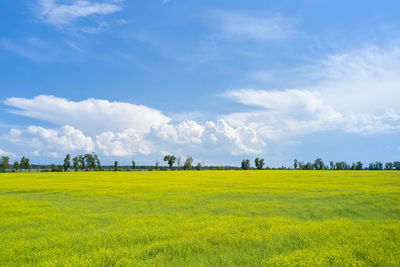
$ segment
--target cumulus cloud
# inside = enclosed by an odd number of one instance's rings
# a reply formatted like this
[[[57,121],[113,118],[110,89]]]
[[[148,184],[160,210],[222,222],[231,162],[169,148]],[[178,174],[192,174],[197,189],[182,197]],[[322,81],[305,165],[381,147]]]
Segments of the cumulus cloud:
[[[90,137],[84,135],[81,131],[69,126],[64,126],[57,130],[53,129],[47,129],[43,127],[35,126],[29,126],[25,129],[11,129],[6,138],[7,139],[12,142],[27,147],[33,147],[35,154],[43,154],[53,156],[60,156],[68,152],[77,151],[92,152],[95,148],[94,143]]]
[[[120,133],[106,132],[96,136],[96,142],[97,148],[105,155],[110,156],[129,156],[137,154],[142,154],[147,155],[152,152],[152,144],[147,140],[145,140],[144,136],[136,131],[135,129],[128,129]]]
[[[230,155],[249,154],[259,153],[266,144],[258,135],[256,131],[250,127],[243,126],[233,127],[223,120],[220,120],[216,123],[209,121],[204,123],[203,125],[193,121],[182,122],[176,125],[168,123],[154,127],[148,132],[140,132],[133,128],[127,129],[121,132],[106,131],[92,137],[84,135],[81,131],[69,126],[65,126],[58,129],[49,129],[37,126],[29,126],[24,129],[11,129],[5,137],[7,140],[23,147],[31,147],[36,155],[44,155],[58,157],[68,152],[70,153],[75,151],[94,152],[107,156],[111,156],[126,157],[136,155],[141,155],[158,154],[162,151],[180,151],[187,154],[211,153]]]
[[[13,108],[10,112],[52,123],[62,128],[56,129],[46,129],[42,127],[32,126],[22,129],[12,129],[5,138],[20,145],[33,147],[37,153],[46,153],[56,155],[62,151],[94,151],[107,156],[159,155],[160,151],[177,151],[181,154],[197,154],[230,155],[257,154],[265,152],[269,141],[278,140],[287,145],[300,143],[302,135],[327,131],[341,131],[359,134],[370,134],[400,131],[400,107],[397,102],[400,97],[400,50],[396,48],[390,49],[369,48],[340,55],[330,56],[322,60],[316,66],[306,67],[307,71],[319,78],[303,88],[280,90],[266,90],[244,89],[228,91],[222,95],[242,104],[254,107],[253,111],[232,113],[221,115],[215,120],[201,123],[186,116],[174,121],[157,110],[144,106],[121,102],[111,102],[107,100],[91,99],[76,102],[53,96],[38,96],[32,99],[20,98],[7,98],[4,103]]]
[[[238,155],[241,154],[254,154],[259,153],[266,144],[258,135],[256,131],[250,127],[244,126],[232,126],[222,119],[216,122],[206,121],[203,125],[193,121],[182,122],[176,125],[169,124],[153,129],[153,132],[149,136],[153,143],[159,144],[165,150],[175,150],[179,145],[183,145],[187,153],[212,152],[218,154]]]
[[[48,129],[37,126],[30,126],[25,129],[12,129],[6,137],[10,141],[16,144],[33,147],[37,154],[56,155],[60,152],[77,151],[96,151],[108,156],[128,156],[138,154],[147,155],[161,151],[175,151],[181,147],[189,153],[213,151],[217,153],[234,154],[250,154],[259,152],[261,148],[267,144],[259,138],[257,133],[251,126],[239,125],[231,125],[222,119],[215,123],[210,121],[201,124],[193,120],[182,121],[174,124],[170,118],[164,115],[160,111],[144,106],[120,102],[111,102],[106,100],[90,99],[77,102],[62,98],[42,95],[32,99],[18,98],[8,98],[3,102],[7,105],[16,109],[8,110],[13,113],[41,120],[62,126],[60,129]]]
[[[20,98],[7,98],[4,102],[4,104],[18,109],[9,110],[13,113],[53,123],[60,126],[69,125],[84,132],[86,134],[93,135],[108,131],[115,132],[121,132],[127,129],[134,128],[138,133],[148,132],[152,127],[161,125],[169,122],[170,118],[164,115],[160,111],[141,105],[137,105],[124,102],[111,102],[107,100],[93,99],[89,99],[77,102],[66,99],[53,96],[41,95],[32,99]]]
[[[232,125],[240,126],[247,125],[256,130],[259,135],[272,139],[330,130],[338,130],[355,133],[370,134],[400,130],[400,107],[397,100],[400,96],[400,49],[396,48],[388,49],[380,49],[373,47],[338,55],[329,56],[314,66],[305,68],[307,71],[318,78],[316,82],[304,88],[281,90],[264,90],[244,89],[229,91],[221,95],[246,105],[257,107],[258,109],[252,112],[228,114],[220,116]]]
[[[76,0],[65,1],[49,0],[38,0],[36,10],[36,14],[39,19],[44,22],[55,26],[59,29],[62,29],[83,18],[104,15],[114,13],[123,10],[119,3],[122,1],[112,0],[100,2],[96,1]],[[85,32],[92,33],[96,32],[106,26],[106,22],[103,21],[96,23],[96,26],[87,27],[82,25],[80,29]]]

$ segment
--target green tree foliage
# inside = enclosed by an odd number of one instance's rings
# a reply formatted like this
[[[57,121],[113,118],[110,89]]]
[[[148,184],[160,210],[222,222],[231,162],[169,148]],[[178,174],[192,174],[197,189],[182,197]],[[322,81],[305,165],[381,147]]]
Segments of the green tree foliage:
[[[93,152],[93,156],[95,161],[95,165],[96,165],[98,170],[102,170],[101,162],[100,161],[96,153]]]
[[[378,161],[374,163],[370,163],[369,166],[369,170],[383,170],[383,163]]]
[[[176,157],[173,155],[166,155],[163,160],[167,162],[169,166],[170,169],[172,169],[174,162],[175,164]]]
[[[20,169],[20,165],[18,161],[16,161],[12,164],[14,165],[12,166],[14,171],[18,171]]]
[[[394,170],[400,170],[400,162],[399,161],[395,161],[394,163],[393,161],[393,166]]]
[[[114,171],[118,171],[118,161],[115,161],[114,164]]]
[[[315,160],[313,166],[314,169],[317,170],[323,170],[325,169],[325,165],[321,158],[319,158]]]
[[[89,170],[95,170],[96,168],[96,162],[95,157],[91,154],[88,153],[84,155],[84,161],[86,164],[86,168]]]
[[[63,168],[63,167],[64,166],[60,165],[51,164],[51,171],[54,172],[62,172]]]
[[[68,171],[70,167],[71,163],[70,164],[71,159],[71,155],[69,154],[67,154],[64,160],[63,167],[64,171]]]
[[[196,166],[196,170],[201,170],[202,168],[200,161]]]
[[[10,168],[9,159],[10,161],[9,157],[5,156],[3,156],[1,157],[0,166],[0,171],[2,172],[6,172],[6,170]]]
[[[184,164],[183,169],[186,170],[191,170],[192,168],[193,160],[192,156],[187,156],[187,157]]]
[[[313,164],[311,162],[307,162],[304,166],[304,169],[307,170],[312,170],[313,168]]]
[[[258,157],[254,160],[255,164],[255,165],[258,170],[262,170],[265,163],[264,164],[264,159],[259,159]]]
[[[158,161],[156,161],[155,168],[155,170],[159,170],[160,169],[159,166],[160,162]]]
[[[241,168],[244,170],[249,170],[250,168],[250,160],[248,159],[243,159],[241,163]]]
[[[29,159],[23,156],[21,159],[20,164],[20,168],[26,170],[31,170],[31,167]]]
[[[135,170],[136,168],[136,164],[134,160],[132,160],[132,169]]]
[[[356,163],[356,170],[363,170],[363,163],[359,161]]]
[[[334,170],[335,169],[335,165],[333,161],[330,161],[330,170]]]
[[[74,167],[75,171],[78,171],[80,166],[80,162],[78,157],[74,157],[72,160],[73,164],[73,169]]]
[[[385,169],[388,170],[393,170],[393,163],[391,162],[389,162],[385,164]]]
[[[351,168],[349,164],[345,162],[341,161],[343,162],[336,162],[335,166],[335,170],[350,170]]]
[[[294,169],[296,169],[298,168],[298,160],[296,159],[294,159],[294,165],[293,163]]]
[[[84,156],[80,155],[78,156],[79,164],[79,169],[80,169],[84,170],[85,168],[85,160]]]

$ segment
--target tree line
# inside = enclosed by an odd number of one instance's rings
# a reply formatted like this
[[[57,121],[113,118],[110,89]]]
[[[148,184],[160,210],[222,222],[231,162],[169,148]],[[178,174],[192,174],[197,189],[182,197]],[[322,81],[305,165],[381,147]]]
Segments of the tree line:
[[[11,169],[15,171],[22,170],[26,170],[30,171],[32,168],[29,158],[23,157],[22,157],[20,161],[14,161],[12,165],[10,163],[10,158],[6,156],[2,156],[1,158],[0,165],[0,170],[1,172],[5,172],[7,169]]]
[[[338,162],[330,161],[327,165],[320,157],[312,162],[305,162],[294,159],[293,166],[289,167],[284,166],[277,168],[264,167],[266,164],[264,158],[254,158],[254,167],[252,167],[249,159],[243,159],[240,168],[231,166],[202,166],[199,162],[196,166],[192,166],[194,161],[192,156],[187,156],[182,166],[182,159],[172,154],[165,155],[163,159],[166,163],[168,167],[160,166],[160,162],[156,161],[155,166],[143,166],[137,167],[135,161],[131,160],[131,166],[119,166],[118,161],[115,161],[113,166],[103,167],[98,156],[94,152],[73,157],[69,154],[66,155],[62,165],[50,164],[52,165],[31,165],[29,158],[23,156],[20,161],[14,161],[11,165],[9,156],[1,156],[0,167],[0,172],[5,172],[10,169],[12,172],[21,171],[31,171],[33,167],[45,171],[59,172],[72,170],[79,171],[94,171],[111,170],[115,171],[143,169],[152,170],[166,170],[167,168],[171,170],[234,170],[238,169],[247,170],[255,169],[260,170],[279,169],[283,170],[287,169],[304,170],[400,170],[400,161],[383,163],[379,161],[373,162],[366,166],[360,161],[350,164],[343,161]]]
[[[400,161],[388,162],[384,164],[378,161],[370,163],[368,167],[364,167],[363,163],[359,161],[355,163],[354,162],[350,164],[344,161],[337,162],[331,161],[326,165],[321,158],[317,158],[314,162],[305,162],[294,159],[293,168],[283,166],[279,168],[272,168],[275,169],[280,169],[315,170],[400,170]],[[244,170],[255,169],[262,170],[264,165],[264,159],[255,158],[254,163],[254,169],[250,165],[250,159],[243,159],[241,163],[241,168]],[[272,169],[267,167],[264,169]]]

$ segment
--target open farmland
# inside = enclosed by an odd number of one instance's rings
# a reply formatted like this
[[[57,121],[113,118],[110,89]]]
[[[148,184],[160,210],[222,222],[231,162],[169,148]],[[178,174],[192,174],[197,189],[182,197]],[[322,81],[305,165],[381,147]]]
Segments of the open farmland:
[[[159,266],[231,266],[332,265],[336,266],[351,265],[400,266],[400,172],[347,171],[164,171],[160,172],[93,172],[0,174],[0,266],[48,265]]]

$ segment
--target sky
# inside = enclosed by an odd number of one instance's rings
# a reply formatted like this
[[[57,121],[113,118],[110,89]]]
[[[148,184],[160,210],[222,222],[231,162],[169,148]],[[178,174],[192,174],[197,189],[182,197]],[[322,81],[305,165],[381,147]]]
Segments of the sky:
[[[279,1],[205,0],[201,1],[163,0],[132,1],[122,0],[44,0],[19,1],[6,0],[0,2],[0,154],[17,160],[26,155],[34,163],[61,163],[67,153],[74,155],[96,152],[104,164],[110,164],[117,160],[122,164],[129,164],[133,160],[139,165],[154,164],[169,153],[180,157],[193,156],[195,164],[239,166],[242,159],[264,158],[268,167],[291,165],[294,159],[308,162],[321,157],[324,161],[371,162],[400,160],[400,30],[399,1],[355,1],[285,0]]]

